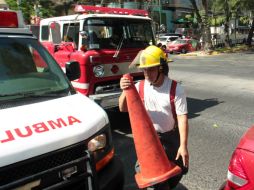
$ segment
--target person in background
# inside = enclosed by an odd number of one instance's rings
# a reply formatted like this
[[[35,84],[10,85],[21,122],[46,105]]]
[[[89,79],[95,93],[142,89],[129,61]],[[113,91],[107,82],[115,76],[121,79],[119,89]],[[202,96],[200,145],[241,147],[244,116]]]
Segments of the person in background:
[[[157,47],[161,48],[162,47],[162,43],[159,43],[158,42]]]
[[[167,49],[166,45],[162,45],[161,48],[166,54],[167,52],[166,53]]]

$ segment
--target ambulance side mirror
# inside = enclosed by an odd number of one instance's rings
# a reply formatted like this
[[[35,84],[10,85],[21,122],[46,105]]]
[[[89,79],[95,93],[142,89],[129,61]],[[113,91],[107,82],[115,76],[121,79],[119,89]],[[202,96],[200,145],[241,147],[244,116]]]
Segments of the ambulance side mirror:
[[[65,68],[66,70],[66,75],[70,81],[76,80],[76,79],[80,78],[80,67],[79,62],[75,61],[69,61],[71,62],[66,62]]]

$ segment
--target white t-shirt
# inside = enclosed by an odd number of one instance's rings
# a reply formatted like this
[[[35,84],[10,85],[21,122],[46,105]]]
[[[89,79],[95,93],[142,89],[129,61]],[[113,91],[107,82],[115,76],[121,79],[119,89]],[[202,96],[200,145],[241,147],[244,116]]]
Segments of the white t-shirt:
[[[156,87],[152,85],[146,80],[145,79],[144,88],[144,100],[145,108],[147,111],[154,125],[155,130],[162,133],[167,132],[173,129],[175,124],[175,123],[171,109],[170,100],[170,90],[172,82],[172,80],[167,77],[164,77],[164,81],[162,85],[160,87]],[[188,113],[187,109],[187,105],[186,96],[184,90],[180,84],[178,82],[176,89],[175,100],[175,104],[176,114],[179,115],[187,114]],[[137,91],[139,91],[139,83],[136,84]]]

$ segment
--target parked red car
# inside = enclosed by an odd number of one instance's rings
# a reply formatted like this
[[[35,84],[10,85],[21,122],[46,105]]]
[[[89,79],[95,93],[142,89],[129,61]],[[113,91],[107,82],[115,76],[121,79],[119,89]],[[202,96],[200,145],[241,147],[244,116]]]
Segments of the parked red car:
[[[172,53],[185,53],[198,50],[199,48],[200,50],[200,45],[198,41],[194,39],[178,39],[176,40],[171,43],[169,43],[167,47],[169,52]]]
[[[219,189],[222,190],[253,190],[254,188],[254,127],[253,125],[242,137],[231,158],[230,163],[228,169],[227,179],[223,186]]]

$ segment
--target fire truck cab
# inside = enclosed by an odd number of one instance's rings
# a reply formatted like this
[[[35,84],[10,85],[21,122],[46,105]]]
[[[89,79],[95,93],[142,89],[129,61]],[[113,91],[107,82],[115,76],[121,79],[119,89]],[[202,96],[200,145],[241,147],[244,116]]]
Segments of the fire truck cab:
[[[139,51],[150,45],[155,44],[155,42],[151,19],[147,17],[148,13],[144,10],[138,10],[117,8],[99,7],[78,5],[74,8],[77,14],[73,15],[57,17],[42,19],[40,23],[40,41],[49,51],[57,61],[60,66],[64,69],[66,62],[73,60],[78,61],[80,65],[81,74],[80,78],[71,82],[77,91],[88,96],[100,104],[104,108],[112,108],[118,106],[118,98],[120,94],[119,82],[122,75],[126,73],[131,73],[135,81],[142,79],[143,75],[141,71],[136,68],[129,69],[129,65]]]
[[[77,61],[68,61],[65,65],[65,74],[54,59],[25,25],[21,13],[9,10],[0,10],[0,108],[1,127],[0,132],[0,189],[4,190],[57,189],[84,189],[91,190],[122,189],[124,181],[123,168],[122,162],[114,154],[110,125],[106,112],[97,104],[86,96],[76,92],[70,81],[78,79],[80,75],[80,68]]]

